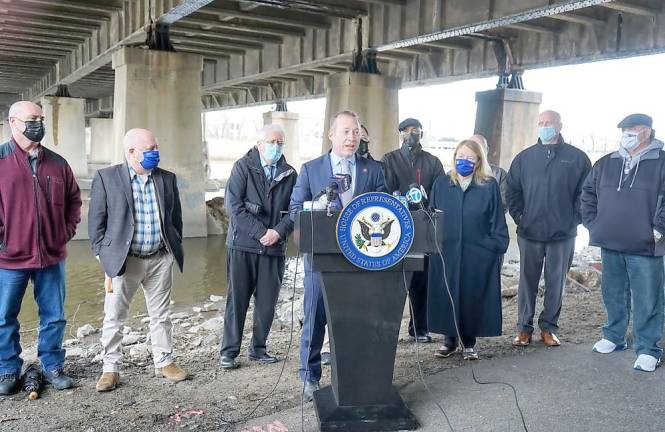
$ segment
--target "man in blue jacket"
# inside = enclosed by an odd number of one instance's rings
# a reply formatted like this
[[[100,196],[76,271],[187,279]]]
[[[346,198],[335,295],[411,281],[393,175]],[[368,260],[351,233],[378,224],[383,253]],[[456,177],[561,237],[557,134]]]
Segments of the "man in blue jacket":
[[[381,166],[376,162],[356,155],[361,135],[361,125],[356,113],[349,111],[341,111],[332,120],[328,136],[332,144],[332,150],[324,155],[303,165],[291,197],[290,208],[291,217],[295,221],[295,216],[303,207],[304,201],[310,201],[330,184],[332,174],[349,174],[351,178],[351,186],[349,190],[341,194],[334,204],[339,208],[345,206],[353,197],[369,192],[387,192]],[[304,303],[304,321],[301,338],[300,353],[301,366],[300,375],[305,384],[304,390],[306,399],[311,400],[314,391],[318,389],[321,376],[321,350],[325,332],[326,318],[322,293],[322,283],[320,273],[312,271],[310,256],[305,256]]]
[[[590,231],[590,244],[601,248],[603,270],[602,275],[602,294],[608,317],[603,329],[603,338],[594,345],[593,351],[605,354],[626,348],[625,336],[630,318],[631,298],[633,310],[633,331],[637,358],[633,366],[636,370],[652,372],[660,362],[662,349],[657,345],[663,334],[664,268],[665,242],[663,238],[665,231],[665,155],[662,142],[655,138],[651,117],[643,114],[631,114],[621,121],[618,126],[623,131],[619,150],[603,157],[597,161],[584,185],[582,195],[582,216],[584,224]]]

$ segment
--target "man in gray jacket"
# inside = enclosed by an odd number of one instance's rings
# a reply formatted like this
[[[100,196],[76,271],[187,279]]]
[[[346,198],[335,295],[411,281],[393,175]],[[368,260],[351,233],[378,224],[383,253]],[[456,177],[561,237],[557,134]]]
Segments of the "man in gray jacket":
[[[631,303],[633,311],[633,331],[637,358],[633,366],[636,370],[652,372],[660,362],[662,348],[658,345],[663,333],[664,312],[663,308],[664,300],[663,284],[665,280],[663,258],[665,254],[665,202],[665,154],[662,141],[656,140],[651,117],[643,114],[632,114],[623,119],[618,126],[623,131],[619,150],[597,160],[583,187],[581,208],[583,221],[590,232],[590,244],[601,248],[603,270],[602,275],[602,294],[607,313],[607,321],[603,328],[603,338],[594,345],[593,351],[604,354],[627,349],[625,337],[630,319]]]
[[[150,338],[152,345],[155,374],[175,382],[185,380],[187,373],[175,364],[172,357],[172,327],[170,315],[170,302],[173,262],[183,271],[182,218],[176,175],[158,167],[159,155],[157,140],[149,130],[133,129],[125,134],[124,143],[126,162],[99,170],[93,179],[89,213],[89,234],[93,253],[101,263],[105,273],[105,314],[101,338],[103,361],[103,372],[96,387],[99,392],[114,390],[119,382],[119,373],[122,362],[122,332],[132,298],[140,285],[143,289],[150,321]]]

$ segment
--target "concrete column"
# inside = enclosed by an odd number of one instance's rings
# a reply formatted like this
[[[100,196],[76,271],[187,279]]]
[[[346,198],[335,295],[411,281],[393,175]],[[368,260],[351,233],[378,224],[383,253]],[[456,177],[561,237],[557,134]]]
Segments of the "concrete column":
[[[285,133],[286,144],[284,148],[284,154],[288,163],[299,171],[301,163],[300,159],[299,136],[299,114],[291,112],[275,111],[263,113],[264,125],[274,124],[278,124],[284,129]]]
[[[11,137],[11,128],[8,120],[6,119],[5,119],[1,126],[0,133],[1,133],[0,140],[3,143],[8,141]]]
[[[89,118],[90,134],[90,163],[97,165],[110,165],[114,159],[115,144],[113,138],[113,119],[101,118]]]
[[[495,89],[476,93],[477,109],[475,128],[475,132],[483,134],[488,139],[489,149],[489,159],[491,163],[498,165],[508,170],[513,159],[520,151],[536,142],[537,138],[537,123],[542,97],[541,93],[515,89]],[[507,214],[507,221],[511,241],[506,256],[505,262],[518,260],[519,254],[516,238],[516,226],[511,217]]]
[[[515,155],[525,148],[535,143],[537,138],[537,123],[542,97],[541,93],[515,89],[495,89],[476,93],[477,109],[475,128],[475,132],[483,134],[487,138],[489,145],[489,158],[491,163],[498,165],[508,170]]]
[[[397,149],[399,145],[397,132],[398,118],[398,92],[401,87],[401,79],[373,74],[350,72],[346,72],[328,76],[326,85],[327,89],[326,94],[327,101],[322,152],[326,151],[331,147],[327,135],[331,118],[341,110],[350,110],[356,112],[360,117],[362,122],[368,129],[371,140],[369,148],[372,155],[375,159],[380,159],[385,153]]]
[[[88,177],[88,171],[85,141],[85,118],[84,113],[85,99],[65,97],[45,96],[41,101],[45,121],[46,133],[42,144],[64,157],[71,167],[76,177],[83,178]]]
[[[201,124],[201,105],[200,88],[203,63],[202,56],[193,54],[146,50],[134,48],[123,48],[113,53],[112,65],[115,70],[114,121],[115,162],[124,161],[123,136],[131,128],[147,128],[155,134],[159,142],[161,154],[160,166],[177,174],[183,213],[184,237],[197,237],[206,236],[205,175],[203,161],[203,148]]]

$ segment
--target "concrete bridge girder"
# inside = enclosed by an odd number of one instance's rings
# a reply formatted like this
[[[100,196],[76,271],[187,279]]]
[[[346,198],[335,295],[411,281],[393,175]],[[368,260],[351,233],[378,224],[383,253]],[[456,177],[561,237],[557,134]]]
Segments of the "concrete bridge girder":
[[[220,93],[231,95],[220,108],[239,106],[233,103],[269,103],[277,97],[273,91],[258,91],[254,97],[243,97],[237,86],[264,80],[284,82],[283,76],[297,79],[286,84],[280,97],[299,98],[324,95],[326,74],[347,70],[353,50],[358,46],[357,33],[362,34],[362,47],[378,47],[381,72],[399,77],[405,86],[426,82],[440,82],[492,75],[498,71],[491,40],[497,37],[510,40],[516,68],[524,69],[665,51],[664,3],[659,0],[522,0],[301,0],[295,8],[282,1],[220,0],[80,0],[63,2],[55,0],[4,0],[0,5],[0,32],[7,37],[0,42],[0,88],[34,101],[53,93],[59,84],[71,85],[75,95],[91,99],[112,96],[112,81],[96,73],[102,69],[109,70],[110,55],[123,46],[141,44],[145,36],[145,24],[153,20],[171,24],[174,44],[177,50],[204,55],[202,92],[204,109],[219,109]],[[17,62],[34,63],[36,56],[41,68],[21,79]]]

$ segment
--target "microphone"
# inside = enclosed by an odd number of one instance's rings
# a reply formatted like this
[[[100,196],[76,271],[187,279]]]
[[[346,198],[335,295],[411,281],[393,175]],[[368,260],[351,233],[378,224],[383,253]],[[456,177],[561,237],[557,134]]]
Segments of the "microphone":
[[[328,217],[332,216],[332,208],[339,194],[338,193],[339,186],[337,182],[332,182],[326,189],[326,198],[327,202],[326,209],[327,215]]]
[[[350,174],[341,174],[337,173],[331,177],[331,181],[337,183],[339,192],[343,193],[347,191],[351,188],[352,178]]]
[[[323,196],[329,196],[334,191],[336,195],[339,188],[339,183],[336,181],[331,181],[331,183],[323,189],[315,196],[314,195],[313,201],[317,200]],[[334,200],[336,197],[332,199]]]
[[[408,209],[408,201],[406,197],[402,195],[401,194],[399,190],[396,190],[391,194],[396,198]]]
[[[421,183],[420,188],[420,190],[423,196],[423,200],[426,201],[428,200],[428,195],[425,190],[424,186]]]
[[[408,190],[405,195],[408,202],[418,205],[422,204],[424,199],[425,199],[423,191],[421,190],[421,186],[415,183],[410,185]]]

